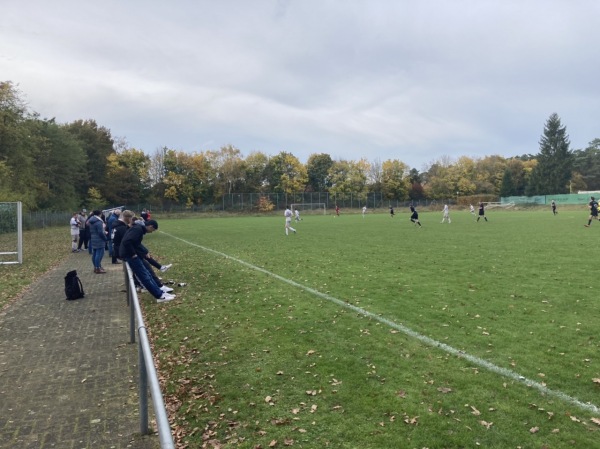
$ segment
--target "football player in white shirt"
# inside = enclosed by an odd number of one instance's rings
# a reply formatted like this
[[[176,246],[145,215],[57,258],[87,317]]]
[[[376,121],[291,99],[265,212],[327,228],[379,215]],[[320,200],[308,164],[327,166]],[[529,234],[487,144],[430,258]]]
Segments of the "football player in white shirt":
[[[289,235],[289,230],[294,231],[292,232],[297,233],[295,229],[291,227],[291,222],[293,213],[292,212],[289,207],[290,206],[286,206],[286,209],[284,213],[285,219],[285,231],[286,235]]]
[[[451,220],[449,216],[449,208],[447,204],[444,205],[443,213],[443,217],[441,223],[443,223],[446,221],[451,224]]]

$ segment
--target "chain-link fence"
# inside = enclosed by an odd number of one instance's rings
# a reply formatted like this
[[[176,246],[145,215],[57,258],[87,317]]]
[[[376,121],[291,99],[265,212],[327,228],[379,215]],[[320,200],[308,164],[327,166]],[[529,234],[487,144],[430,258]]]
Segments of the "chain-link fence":
[[[0,202],[0,264],[5,264],[22,263],[23,253],[23,244],[22,205],[20,202]]]
[[[411,203],[421,207],[447,202],[455,205],[457,198],[451,198],[444,200],[433,200],[425,199],[412,201],[406,200],[388,199],[381,193],[357,194],[353,193],[343,194],[334,194],[326,192],[303,192],[294,194],[276,193],[234,193],[222,195],[219,201],[212,204],[195,205],[187,206],[176,204],[171,204],[166,201],[161,204],[140,204],[127,207],[135,211],[149,209],[154,213],[217,212],[262,212],[265,202],[272,206],[269,210],[280,211],[292,204],[325,204],[326,210],[335,209],[336,205],[343,209],[355,209],[359,212],[364,205],[369,209],[386,209],[390,206],[395,208],[408,207]]]
[[[73,212],[64,212],[42,211],[36,211],[32,212],[27,212],[23,214],[23,225],[24,229],[34,229],[59,226],[64,226],[69,229],[70,220],[72,216]]]

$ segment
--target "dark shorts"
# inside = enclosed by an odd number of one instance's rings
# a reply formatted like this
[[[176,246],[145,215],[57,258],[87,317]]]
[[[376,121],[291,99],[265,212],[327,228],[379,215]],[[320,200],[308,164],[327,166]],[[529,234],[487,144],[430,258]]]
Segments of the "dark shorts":
[[[485,214],[484,210],[479,210],[479,214],[480,216],[484,216]]]
[[[598,210],[591,210],[590,215],[594,217],[597,217],[598,215]]]
[[[411,216],[411,219],[418,220],[418,214],[417,212],[413,212]]]

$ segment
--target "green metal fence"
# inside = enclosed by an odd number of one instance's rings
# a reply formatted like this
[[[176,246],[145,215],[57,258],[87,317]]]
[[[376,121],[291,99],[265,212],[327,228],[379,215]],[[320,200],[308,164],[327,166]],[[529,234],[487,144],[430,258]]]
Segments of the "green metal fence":
[[[600,198],[600,192],[585,192],[587,193],[567,194],[546,195],[534,196],[519,196],[501,197],[501,203],[529,204],[544,205],[549,205],[554,200],[559,205],[577,205],[586,204],[590,201],[590,197]]]

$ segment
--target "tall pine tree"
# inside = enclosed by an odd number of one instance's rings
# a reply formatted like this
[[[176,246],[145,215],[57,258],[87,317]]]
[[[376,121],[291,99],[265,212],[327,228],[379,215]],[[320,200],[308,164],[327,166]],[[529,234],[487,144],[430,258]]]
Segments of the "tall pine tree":
[[[508,197],[516,195],[516,187],[513,179],[511,170],[508,168],[506,168],[503,175],[499,193],[500,197]]]
[[[569,149],[570,143],[569,138],[566,132],[566,126],[562,126],[559,116],[554,112],[546,122],[542,136],[540,140],[540,152],[536,157],[538,163],[532,172],[527,191],[527,195],[539,195],[569,193],[569,181],[571,177],[573,162],[573,155]]]

